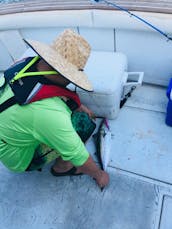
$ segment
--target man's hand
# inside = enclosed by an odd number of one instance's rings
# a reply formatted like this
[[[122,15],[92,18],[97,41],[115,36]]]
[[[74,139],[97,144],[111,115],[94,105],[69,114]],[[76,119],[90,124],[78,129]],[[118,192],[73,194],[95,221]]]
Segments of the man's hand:
[[[99,175],[98,175],[96,179],[95,177],[96,182],[100,188],[103,188],[109,184],[109,175],[104,171],[100,170]]]
[[[95,119],[96,117],[94,113],[88,108],[82,104],[81,105],[77,110],[77,111],[84,112],[88,114],[90,118]]]
[[[92,177],[96,182],[100,188],[103,188],[109,184],[109,176],[106,172],[102,170],[96,165],[91,156],[90,155],[88,159],[82,166],[78,167],[77,172],[80,173],[84,173]]]

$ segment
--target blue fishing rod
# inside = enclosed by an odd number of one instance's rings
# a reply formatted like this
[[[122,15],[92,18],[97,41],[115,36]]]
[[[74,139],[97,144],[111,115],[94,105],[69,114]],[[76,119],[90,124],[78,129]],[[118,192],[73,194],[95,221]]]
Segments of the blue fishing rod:
[[[167,41],[171,41],[172,39],[172,37],[167,34],[155,26],[150,23],[144,19],[131,12],[127,9],[116,4],[105,0],[93,0],[98,3],[98,2],[102,2],[109,6],[113,6],[115,8],[125,12],[131,16],[131,17],[135,17],[138,20],[142,22],[153,29],[154,30],[161,34],[162,35],[167,38]]]

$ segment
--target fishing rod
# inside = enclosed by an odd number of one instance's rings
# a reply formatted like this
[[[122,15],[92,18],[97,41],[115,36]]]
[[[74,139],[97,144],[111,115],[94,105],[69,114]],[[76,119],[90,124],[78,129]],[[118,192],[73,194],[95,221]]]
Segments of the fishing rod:
[[[134,17],[138,20],[142,22],[153,29],[154,30],[161,34],[163,36],[167,38],[167,41],[171,41],[172,39],[172,37],[170,36],[166,33],[161,30],[155,26],[153,25],[149,22],[137,15],[133,13],[126,8],[120,6],[114,3],[104,0],[93,0],[98,3],[98,2],[102,2],[108,5],[109,6],[113,6],[113,7],[118,9],[127,13],[132,17]]]

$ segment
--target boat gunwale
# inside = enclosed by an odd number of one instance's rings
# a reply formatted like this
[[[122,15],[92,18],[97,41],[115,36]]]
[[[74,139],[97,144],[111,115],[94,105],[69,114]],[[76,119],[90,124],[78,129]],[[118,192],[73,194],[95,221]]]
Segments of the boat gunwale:
[[[95,2],[95,4],[88,0],[70,1],[64,0],[66,1],[59,1],[49,0],[51,1],[46,0],[42,3],[41,0],[29,0],[25,1],[12,3],[0,3],[0,15],[19,13],[26,12],[44,11],[65,10],[88,10],[92,9],[99,10],[118,10],[111,6],[106,5],[101,3],[97,4]],[[129,0],[117,1],[111,0],[110,2],[120,5],[120,6],[132,11],[150,12],[159,13],[164,13],[168,14],[172,13],[172,1],[159,1],[157,0],[152,3],[148,1],[144,0],[140,1]]]

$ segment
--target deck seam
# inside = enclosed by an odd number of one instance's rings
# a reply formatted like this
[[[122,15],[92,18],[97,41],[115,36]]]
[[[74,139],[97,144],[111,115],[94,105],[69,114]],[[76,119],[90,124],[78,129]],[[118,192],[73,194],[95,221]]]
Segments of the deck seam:
[[[159,179],[152,178],[145,175],[139,174],[135,172],[130,171],[125,169],[120,168],[115,166],[109,165],[108,168],[114,169],[121,174],[128,175],[128,176],[136,178],[145,182],[158,185],[162,187],[170,189],[170,191],[166,192],[164,192],[164,195],[167,194],[171,197],[172,197],[172,183],[164,181],[163,181]]]

